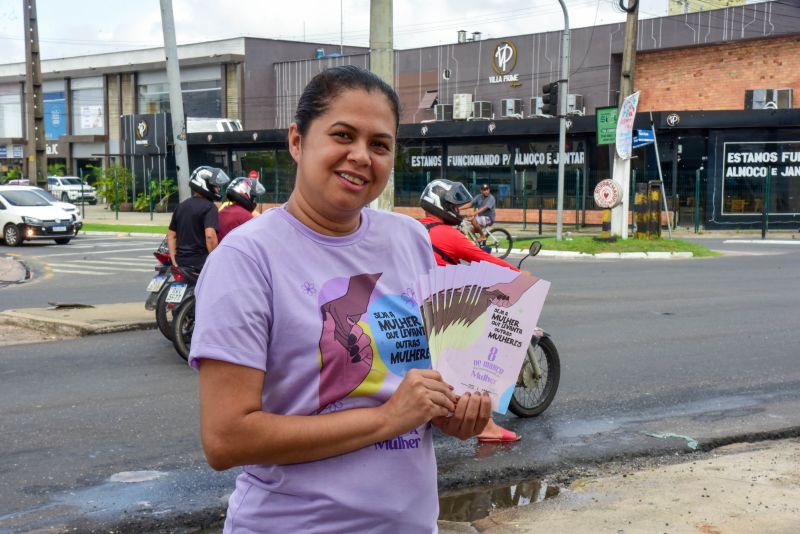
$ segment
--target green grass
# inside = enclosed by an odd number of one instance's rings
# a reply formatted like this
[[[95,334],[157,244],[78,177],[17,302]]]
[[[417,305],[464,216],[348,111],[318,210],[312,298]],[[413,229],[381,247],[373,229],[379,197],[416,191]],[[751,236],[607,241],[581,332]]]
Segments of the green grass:
[[[85,231],[98,231],[105,232],[128,233],[145,233],[162,234],[166,235],[169,226],[155,225],[135,225],[113,224],[106,224],[86,223],[81,230]]]
[[[576,251],[588,254],[632,252],[692,252],[695,257],[719,256],[720,254],[709,249],[705,246],[676,239],[639,240],[635,239],[618,240],[614,242],[600,241],[591,236],[572,236],[571,240],[563,239],[559,242],[553,237],[536,238],[542,245],[542,250]],[[534,239],[522,239],[514,241],[514,248],[527,249]]]

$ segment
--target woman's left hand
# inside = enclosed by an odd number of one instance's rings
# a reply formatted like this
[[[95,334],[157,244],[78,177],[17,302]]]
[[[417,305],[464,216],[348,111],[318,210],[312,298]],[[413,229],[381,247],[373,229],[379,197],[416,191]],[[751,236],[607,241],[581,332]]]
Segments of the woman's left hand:
[[[447,434],[463,440],[480,434],[490,419],[491,413],[491,397],[486,393],[466,393],[458,399],[454,413],[449,417],[434,417],[431,422]]]

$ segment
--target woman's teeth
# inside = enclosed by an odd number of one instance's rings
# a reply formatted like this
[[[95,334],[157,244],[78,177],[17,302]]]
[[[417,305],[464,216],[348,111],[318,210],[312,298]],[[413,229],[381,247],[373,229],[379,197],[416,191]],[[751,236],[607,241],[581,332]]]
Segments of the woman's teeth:
[[[364,180],[354,176],[352,176],[346,173],[339,173],[339,177],[340,176],[349,182],[354,184],[357,185],[362,185],[366,182]]]

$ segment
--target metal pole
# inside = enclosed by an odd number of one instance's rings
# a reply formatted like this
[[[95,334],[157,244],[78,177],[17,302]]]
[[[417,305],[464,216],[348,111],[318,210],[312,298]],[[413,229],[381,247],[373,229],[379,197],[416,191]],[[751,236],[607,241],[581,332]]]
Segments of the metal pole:
[[[115,198],[115,217],[117,221],[119,218],[119,187],[116,166],[114,169]]]
[[[576,230],[580,229],[579,215],[580,211],[579,203],[580,187],[580,169],[576,169],[575,184],[575,222],[574,220]]]
[[[189,167],[184,114],[176,39],[172,5],[172,0],[160,0],[161,14],[168,85],[174,147],[177,175],[179,201],[187,200],[191,195],[188,182],[189,178]]]
[[[653,146],[654,144],[657,165],[664,210],[667,216],[667,223],[669,239],[672,239],[672,234],[671,230],[672,226],[670,212],[668,208],[664,184],[660,161],[658,145],[652,113],[650,111],[650,118],[651,130],[653,131],[654,141]]]
[[[569,87],[569,62],[570,30],[568,13],[564,0],[559,0],[564,16],[564,29],[562,35],[561,60],[561,67],[559,85],[559,117],[560,115],[559,133],[558,189],[557,208],[557,227],[556,238],[558,242],[562,239],[563,221],[564,172],[564,167],[566,156],[565,152],[566,136],[566,122],[567,102]]]
[[[771,175],[772,167],[768,168],[768,173],[764,182],[763,189],[762,216],[762,222],[761,235],[762,239],[765,239],[768,231],[768,226],[769,208],[771,192]]]
[[[543,198],[540,194],[539,197],[539,207],[538,220],[539,218],[538,225],[538,233],[541,237],[542,233],[542,227],[543,205]]]
[[[527,230],[527,197],[526,193],[525,172],[525,168],[522,171],[522,185],[523,207],[523,230]]]
[[[634,233],[634,238],[637,229],[636,216],[636,204],[635,200],[636,196],[636,171],[635,169],[631,171],[632,180],[631,185],[632,190],[631,195],[633,199],[633,202],[630,202],[631,208],[631,225],[632,233]],[[627,221],[625,223],[627,226]],[[627,216],[627,212],[625,215]]]
[[[81,168],[80,170],[79,168],[79,173],[81,184],[81,200],[82,218],[86,219],[85,218],[85,200],[84,187],[83,168]]]
[[[695,234],[699,233],[700,203],[700,174],[701,170],[697,168],[696,173],[695,196],[694,223],[694,232]]]
[[[152,187],[152,175],[151,170],[153,169],[148,169],[147,174],[147,180],[145,184],[145,195],[149,198],[149,202],[150,220],[153,221],[154,203]]]

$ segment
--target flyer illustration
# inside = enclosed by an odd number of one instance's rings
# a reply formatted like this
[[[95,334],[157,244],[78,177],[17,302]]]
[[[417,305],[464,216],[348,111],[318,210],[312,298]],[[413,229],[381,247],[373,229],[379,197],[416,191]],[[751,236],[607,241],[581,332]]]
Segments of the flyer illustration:
[[[551,283],[526,273],[485,262],[476,262],[468,265],[452,265],[434,268],[418,280],[415,289],[429,344],[432,368],[440,372],[444,380],[455,388],[455,394],[488,391],[491,397],[493,411],[503,414],[507,411],[523,361]]]

